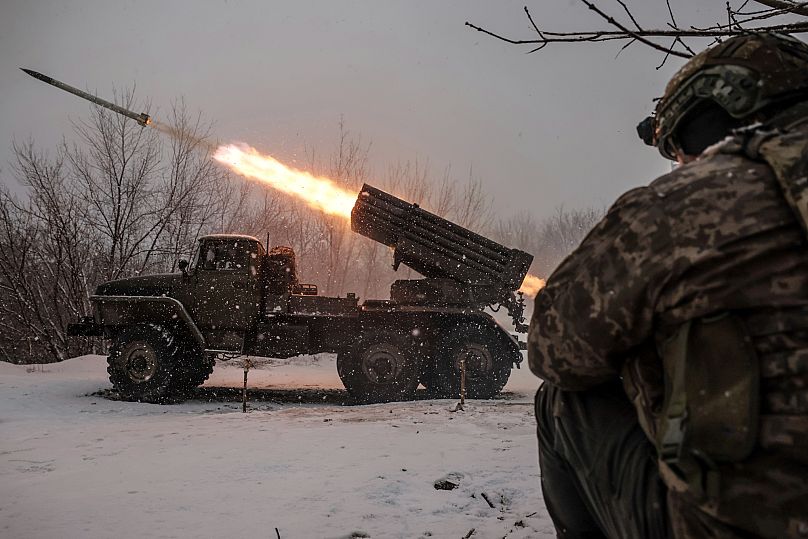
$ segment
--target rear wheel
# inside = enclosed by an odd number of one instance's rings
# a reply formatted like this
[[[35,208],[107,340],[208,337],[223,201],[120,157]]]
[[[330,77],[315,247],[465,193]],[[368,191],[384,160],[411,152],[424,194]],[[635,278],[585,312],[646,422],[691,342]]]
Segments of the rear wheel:
[[[350,348],[339,353],[337,359],[338,374],[349,393],[359,401],[366,403],[411,400],[414,396],[418,381],[418,367],[416,359],[403,334],[389,330],[376,330],[363,333]]]
[[[507,382],[510,375],[513,360],[510,348],[503,341],[495,328],[471,322],[459,324],[446,332],[439,340],[436,350],[436,373],[430,384],[441,397],[459,397],[461,389],[461,371],[465,362],[465,384],[467,398],[484,399],[492,398],[500,392]]]
[[[177,360],[180,346],[177,340],[166,328],[153,324],[144,324],[124,328],[115,337],[108,356],[108,371],[110,381],[125,400],[161,403],[170,401],[176,395],[175,387],[181,371],[177,364]]]

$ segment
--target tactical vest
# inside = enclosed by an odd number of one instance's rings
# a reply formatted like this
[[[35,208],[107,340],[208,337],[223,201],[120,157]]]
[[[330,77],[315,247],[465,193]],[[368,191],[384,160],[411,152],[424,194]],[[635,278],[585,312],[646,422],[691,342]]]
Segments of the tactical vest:
[[[695,495],[707,510],[717,505],[720,490],[722,465],[744,462],[758,447],[804,456],[808,448],[808,327],[808,307],[794,307],[724,313],[686,322],[658,349],[665,373],[664,403],[650,430],[659,454],[661,471],[670,487]],[[795,131],[757,130],[742,132],[710,151],[739,155],[768,164],[774,172],[785,199],[808,237],[808,131],[803,128]]]

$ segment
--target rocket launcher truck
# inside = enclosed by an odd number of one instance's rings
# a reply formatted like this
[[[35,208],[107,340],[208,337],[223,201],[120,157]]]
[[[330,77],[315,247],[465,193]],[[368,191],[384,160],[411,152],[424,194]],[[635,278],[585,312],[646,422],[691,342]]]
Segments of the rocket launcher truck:
[[[435,397],[458,396],[464,369],[466,395],[471,398],[491,398],[498,394],[509,378],[511,369],[522,361],[521,343],[484,309],[506,307],[517,332],[524,332],[524,300],[517,293],[533,258],[527,253],[506,247],[367,184],[361,190],[351,214],[351,230],[392,248],[394,269],[404,264],[424,277],[393,282],[389,299],[358,299],[353,293],[343,297],[319,296],[317,286],[298,282],[294,251],[288,247],[266,248],[258,239],[245,235],[219,234],[202,237],[192,261],[179,261],[180,273],[132,277],[99,284],[91,299],[92,315],[69,327],[71,335],[100,336],[110,340],[108,371],[111,382],[123,399],[164,403],[181,397],[208,379],[217,358],[242,354],[278,358],[325,352],[337,353],[337,369],[344,386],[357,402],[381,402],[411,399],[420,383]]]

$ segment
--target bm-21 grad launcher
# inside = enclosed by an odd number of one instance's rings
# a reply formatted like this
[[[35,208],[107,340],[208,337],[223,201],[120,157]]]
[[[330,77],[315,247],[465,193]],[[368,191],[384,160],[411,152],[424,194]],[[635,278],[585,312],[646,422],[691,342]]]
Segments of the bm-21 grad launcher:
[[[515,295],[533,258],[527,253],[510,249],[371,186],[364,185],[351,214],[352,230],[392,248],[394,268],[404,264],[423,275],[424,279],[398,280],[391,285],[391,298],[360,301],[353,293],[343,297],[320,296],[315,285],[299,283],[293,249],[277,245],[267,252],[259,240],[248,235],[218,234],[201,237],[193,262],[179,261],[180,273],[132,277],[100,284],[91,298],[93,315],[68,328],[70,335],[101,336],[111,340],[108,367],[111,382],[124,399],[157,402],[177,399],[205,381],[212,371],[215,359],[241,354],[279,358],[324,352],[336,352],[339,377],[357,403],[412,399],[420,383],[435,397],[457,397],[463,375],[468,398],[492,398],[505,386],[512,368],[522,362],[521,343],[484,310],[489,306],[506,306],[518,331],[524,331],[523,300]]]
[[[519,289],[533,260],[533,256],[517,249],[510,249],[458,225],[369,185],[364,184],[351,215],[351,230],[393,248],[393,268],[397,270],[402,263],[423,275],[424,279],[395,281],[391,288],[391,299],[398,304],[446,305],[465,306],[476,309],[492,305],[503,305],[508,310],[517,331],[522,332],[527,330],[524,320],[524,300],[516,297],[515,291]]]
[[[193,261],[179,261],[180,273],[139,276],[102,283],[90,298],[93,314],[68,327],[69,335],[101,336],[111,341],[108,360],[110,380],[123,399],[164,402],[186,394],[208,378],[217,358],[241,354],[280,358],[323,352],[337,352],[337,370],[345,387],[359,403],[411,399],[420,383],[435,396],[457,396],[463,372],[467,393],[470,398],[492,398],[505,386],[513,366],[522,363],[519,341],[483,310],[488,306],[506,306],[517,331],[524,332],[524,301],[514,295],[525,277],[533,256],[503,246],[369,185],[364,185],[352,211],[351,224],[353,231],[393,248],[393,267],[405,264],[425,277],[421,279],[394,281],[389,300],[366,300],[361,304],[353,293],[344,298],[319,296],[315,285],[299,283],[293,249],[279,245],[270,250],[254,237],[235,234],[217,234],[201,237]],[[153,122],[146,113],[136,113],[27,68],[25,73],[132,119],[145,127]]]
[[[518,331],[524,331],[523,301],[514,297],[533,258],[529,254],[503,246],[369,185],[364,185],[353,209],[350,225],[354,231],[393,248],[393,267],[405,264],[425,277],[393,282],[390,299],[359,302],[354,293],[343,297],[318,296],[317,287],[298,282],[294,251],[288,247],[274,247],[267,252],[261,242],[249,235],[218,234],[202,237],[192,263],[179,261],[180,273],[133,277],[100,284],[90,298],[94,314],[67,328],[70,335],[99,335],[111,340],[107,363],[110,380],[123,399],[152,402],[174,401],[205,381],[213,370],[214,359],[242,354],[277,358],[336,351],[339,377],[356,402],[376,402],[411,399],[420,383],[435,397],[457,397],[463,375],[468,398],[492,398],[505,386],[513,366],[523,361],[519,341],[483,310],[488,306],[506,306]]]

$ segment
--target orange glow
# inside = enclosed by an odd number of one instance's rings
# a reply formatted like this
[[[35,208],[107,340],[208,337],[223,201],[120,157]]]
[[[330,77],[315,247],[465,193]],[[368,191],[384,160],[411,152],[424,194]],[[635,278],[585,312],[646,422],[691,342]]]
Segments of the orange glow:
[[[213,158],[243,177],[263,183],[277,190],[297,198],[311,207],[327,214],[350,219],[352,209],[356,201],[357,194],[341,187],[327,177],[317,177],[308,172],[297,170],[285,165],[269,155],[262,154],[254,148],[242,143],[219,146],[213,154]],[[546,281],[529,273],[525,278],[519,291],[533,298],[544,286]]]
[[[533,298],[546,284],[545,280],[530,274],[527,274],[519,290],[519,291]]]
[[[262,154],[255,149],[245,144],[229,144],[218,146],[212,157],[241,176],[264,183],[271,187],[301,200],[313,208],[330,215],[340,216],[349,219],[358,194],[342,188],[326,177],[317,177],[307,172],[294,169],[285,165],[269,155]]]

